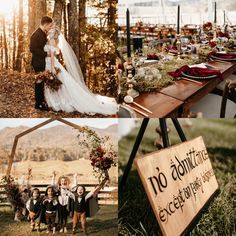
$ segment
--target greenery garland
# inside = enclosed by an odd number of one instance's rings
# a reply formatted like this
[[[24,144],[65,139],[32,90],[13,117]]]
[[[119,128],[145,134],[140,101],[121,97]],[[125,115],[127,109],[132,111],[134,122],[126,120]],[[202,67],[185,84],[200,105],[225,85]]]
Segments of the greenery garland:
[[[145,80],[145,77],[135,76],[135,80],[136,82],[134,86],[135,89],[140,92],[152,92],[159,91],[164,88],[174,83],[175,78],[171,77],[173,76],[168,75],[168,72],[174,71],[184,65],[189,65],[197,63],[197,62],[192,59],[192,58],[188,56],[180,60],[174,59],[170,61],[161,62],[161,61],[158,62],[154,64],[148,66],[146,66],[150,68],[154,68],[158,69],[161,75],[161,78],[156,78],[158,77],[153,76],[153,78],[149,80]],[[120,97],[122,98],[126,95],[128,88],[126,77],[122,77],[120,82],[121,92]]]

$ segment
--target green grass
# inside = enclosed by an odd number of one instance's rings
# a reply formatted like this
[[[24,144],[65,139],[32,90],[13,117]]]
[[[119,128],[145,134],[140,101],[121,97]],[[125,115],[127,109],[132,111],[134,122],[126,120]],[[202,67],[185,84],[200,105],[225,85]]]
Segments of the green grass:
[[[236,158],[236,120],[216,119],[192,119],[193,126],[188,127],[185,121],[180,119],[181,124],[187,138],[189,140],[198,136],[202,135],[208,150],[209,154],[215,173],[217,179],[220,186],[220,193],[211,203],[208,209],[205,211],[200,220],[191,233],[195,236],[209,235],[224,236],[236,235]],[[133,166],[125,189],[119,197],[119,218],[118,229],[120,235],[156,235],[154,236],[162,235],[156,219],[148,200],[146,194],[136,170]],[[152,119],[149,124],[138,152],[137,156],[142,155],[157,150],[154,145],[154,141],[158,136],[154,129],[159,125],[158,119]],[[130,153],[139,128],[137,128],[119,142],[119,172],[122,174]],[[169,134],[171,144],[175,144],[180,142],[179,138],[170,120],[168,120],[168,125],[171,130]]]
[[[98,212],[95,216],[91,218],[87,218],[87,227],[88,235],[94,236],[98,236],[102,235],[106,236],[117,235],[117,206],[111,205],[112,206],[105,205],[107,206],[102,206]],[[21,222],[17,222],[13,221],[14,216],[11,210],[6,208],[0,208],[0,236],[14,236],[45,235],[46,230],[46,226],[42,223],[41,229],[42,229],[41,233],[34,232],[32,233],[30,229],[30,223],[26,221]],[[72,235],[72,221],[70,217],[68,225],[68,233],[62,235]],[[81,228],[79,224],[79,233],[76,235],[82,235]]]

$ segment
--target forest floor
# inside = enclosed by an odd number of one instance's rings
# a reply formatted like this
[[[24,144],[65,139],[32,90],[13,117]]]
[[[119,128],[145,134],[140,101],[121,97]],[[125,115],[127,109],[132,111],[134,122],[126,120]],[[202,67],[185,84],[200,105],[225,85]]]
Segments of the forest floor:
[[[98,114],[91,116],[83,114],[76,112],[71,113],[48,111],[41,111],[34,108],[35,99],[34,96],[34,81],[35,83],[34,75],[29,73],[10,72],[4,71],[0,71],[0,79],[1,83],[0,90],[0,117],[9,118],[44,118],[51,117],[49,118],[64,117],[72,118],[87,117],[92,117],[90,118],[99,117],[112,117],[110,116],[105,116]]]
[[[113,205],[102,205],[98,212],[95,216],[91,218],[87,218],[87,227],[88,235],[93,236],[99,236],[101,235],[106,236],[117,235],[117,206]],[[1,208],[0,211],[0,222],[1,236],[19,236],[42,235],[46,235],[46,226],[43,224],[41,227],[41,233],[34,232],[32,233],[30,229],[30,223],[26,221],[21,222],[17,222],[13,220],[14,217],[12,212],[9,208],[5,209]],[[67,236],[72,234],[72,220],[70,217],[68,224],[68,233],[63,235]],[[79,229],[77,235],[82,235],[81,227],[79,224]],[[56,234],[60,235],[58,232]]]
[[[191,233],[192,236],[209,235],[221,235],[223,236],[236,235],[235,227],[236,217],[236,210],[235,206],[236,198],[236,144],[235,140],[236,128],[236,119],[191,119],[192,126],[185,121],[180,119],[183,129],[188,140],[192,139],[199,136],[203,136],[204,141],[207,148],[220,189],[220,193],[211,203],[209,207],[202,216],[200,220]],[[154,214],[147,198],[146,194],[135,167],[133,167],[128,179],[125,190],[122,193],[122,197],[119,193],[119,218],[118,229],[120,235],[142,235],[144,236],[153,235],[157,236],[162,235]],[[133,145],[139,128],[136,128],[127,136],[122,139],[119,143],[119,169],[120,175],[122,175]],[[138,152],[137,156],[143,155],[157,150],[154,145],[154,141],[158,136],[155,130],[158,124],[157,120],[152,120],[149,125],[146,131]],[[170,130],[169,136],[172,144],[180,143],[178,135],[176,133],[172,124],[168,123]]]

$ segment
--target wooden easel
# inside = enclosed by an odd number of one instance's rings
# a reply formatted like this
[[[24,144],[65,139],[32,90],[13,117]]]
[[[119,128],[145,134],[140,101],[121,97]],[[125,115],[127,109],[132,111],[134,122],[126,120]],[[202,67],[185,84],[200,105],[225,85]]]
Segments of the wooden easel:
[[[128,162],[121,180],[119,186],[119,195],[122,195],[129,174],[134,160],[139,147],[148,124],[149,120],[149,118],[144,118],[140,128],[137,136],[131,153]],[[191,233],[193,229],[199,221],[200,220],[202,215],[208,207],[212,200],[220,193],[219,189],[215,191],[215,192],[208,200],[204,206],[194,218],[192,221],[185,230],[182,235],[189,236],[191,236]],[[166,148],[170,146],[170,144],[167,129],[166,118],[159,118],[160,127],[161,131],[161,136],[163,144],[163,147]],[[187,141],[187,140],[177,118],[171,118],[171,119],[178,134],[180,138],[181,142],[183,142]]]
[[[149,118],[144,118],[140,128],[137,136],[131,153],[126,167],[123,175],[119,185],[119,192],[121,192],[124,190],[127,180],[129,174],[132,167],[133,163],[144,134],[148,124],[149,120]],[[163,142],[163,147],[166,148],[170,146],[170,144],[167,129],[166,118],[159,118],[159,121],[161,130],[161,134]],[[177,118],[171,118],[171,119],[180,138],[182,142],[187,141],[187,140],[183,131],[181,127]]]

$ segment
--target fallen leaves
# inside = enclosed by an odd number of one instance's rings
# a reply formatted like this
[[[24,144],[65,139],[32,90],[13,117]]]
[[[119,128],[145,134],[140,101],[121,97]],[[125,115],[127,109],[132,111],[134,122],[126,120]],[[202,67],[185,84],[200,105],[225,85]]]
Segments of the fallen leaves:
[[[28,73],[24,73],[5,71],[0,71],[0,118],[42,118],[51,117],[49,118],[64,117],[73,118],[96,117],[100,118],[107,117],[113,117],[111,116],[105,116],[98,114],[91,116],[77,112],[67,113],[63,112],[45,111],[41,111],[34,108],[35,99],[34,98],[34,80],[35,82],[34,74]]]

